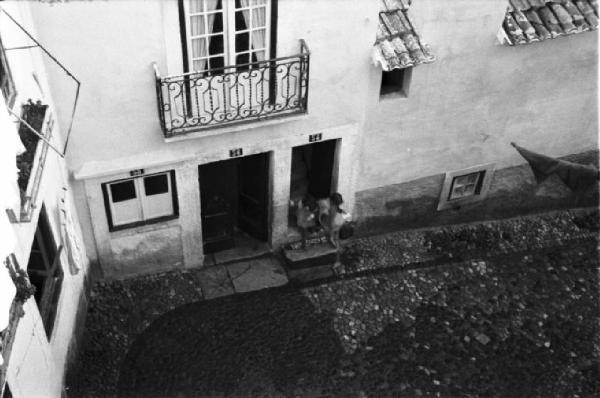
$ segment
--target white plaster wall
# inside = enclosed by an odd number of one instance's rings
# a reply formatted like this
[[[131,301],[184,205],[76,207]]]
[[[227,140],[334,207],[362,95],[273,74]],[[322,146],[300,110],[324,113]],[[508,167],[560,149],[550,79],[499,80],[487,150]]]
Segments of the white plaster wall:
[[[304,38],[311,50],[309,114],[275,123],[254,123],[205,137],[196,135],[168,142],[164,140],[158,124],[152,62],[156,62],[164,75],[181,73],[181,48],[176,0],[123,0],[107,2],[36,3],[31,5],[38,30],[45,43],[82,82],[82,93],[68,155],[69,169],[84,181],[74,185],[89,255],[111,274],[137,272],[142,257],[131,263],[131,267],[119,265],[122,254],[139,246],[139,240],[108,232],[99,183],[125,177],[129,170],[140,168],[159,170],[176,169],[179,182],[191,181],[178,196],[182,214],[178,220],[129,232],[141,236],[163,234],[173,245],[179,232],[184,266],[201,263],[201,252],[196,247],[201,239],[196,165],[227,158],[228,149],[243,147],[245,154],[271,151],[278,167],[272,169],[272,243],[283,235],[287,164],[291,145],[303,144],[310,133],[329,131],[346,124],[358,126],[358,133],[327,134],[334,138],[353,136],[351,140],[343,139],[340,149],[345,166],[337,169],[346,176],[338,176],[351,208],[354,191],[387,185],[483,163],[496,162],[498,168],[523,162],[509,144],[510,140],[552,155],[575,153],[596,146],[596,33],[587,33],[516,48],[497,45],[496,36],[506,10],[506,0],[414,1],[411,13],[421,35],[432,47],[438,61],[414,68],[409,98],[379,99],[380,70],[370,65],[370,54],[378,22],[379,1],[369,0],[279,0],[277,56],[291,55],[299,51],[298,39]],[[62,72],[50,71],[53,93],[67,97],[70,88],[59,78]],[[165,267],[180,267],[182,258],[172,255]],[[65,124],[71,108],[61,104],[59,115]],[[158,251],[147,247],[148,255]]]
[[[7,382],[14,397],[60,397],[61,385],[60,369],[54,367],[55,361],[45,336],[41,319],[34,300],[29,300],[24,306],[25,316],[20,319],[17,334],[14,341],[8,371]]]
[[[308,143],[308,134],[320,132],[331,138],[349,137],[342,145],[344,167],[339,167],[343,176],[339,189],[345,193],[348,209],[352,205],[357,164],[350,161],[360,140],[356,137],[362,122],[369,84],[370,54],[378,22],[379,3],[371,0],[334,0],[322,1],[300,0],[279,0],[277,56],[293,55],[300,51],[299,39],[304,38],[311,51],[308,115],[271,122],[258,122],[206,137],[190,137],[166,143],[159,126],[152,63],[156,62],[163,75],[181,73],[181,48],[176,1],[137,1],[124,0],[105,2],[70,2],[54,4],[37,3],[30,5],[38,28],[45,42],[82,83],[81,95],[67,157],[70,171],[82,180],[75,185],[78,209],[91,259],[100,263],[106,276],[120,276],[157,270],[150,258],[161,253],[154,247],[140,248],[140,242],[150,235],[163,237],[175,247],[179,232],[184,266],[202,265],[201,236],[197,168],[199,164],[226,159],[229,149],[242,147],[245,153],[273,152],[275,167],[272,171],[273,186],[271,242],[280,242],[285,232],[289,190],[289,159],[292,146]],[[180,217],[176,221],[114,233],[108,231],[100,183],[128,176],[129,170],[139,168],[157,171],[175,169],[177,174]],[[70,89],[59,80],[60,73],[50,71],[53,93],[67,96]],[[171,256],[163,259],[163,270],[181,266],[181,256]],[[66,123],[71,108],[59,108],[59,115]],[[337,127],[353,125],[351,129]]]
[[[75,328],[75,317],[80,296],[83,292],[83,280],[88,268],[86,263],[81,264],[82,270],[76,275],[70,275],[68,262],[62,261],[64,276],[52,337],[47,340],[35,300],[31,298],[24,307],[25,314],[18,326],[17,333],[9,365],[8,382],[15,397],[60,397],[69,345]],[[42,202],[45,206],[54,237],[57,245],[64,244],[61,240],[59,214],[59,202],[62,197],[63,177],[66,173],[64,161],[60,161],[55,152],[49,151],[45,166],[37,202],[38,206],[34,212],[31,223],[13,224],[17,240],[15,255],[21,267],[26,268]],[[76,221],[75,209],[69,208]],[[76,231],[80,227],[76,224]],[[62,259],[67,258],[63,254]]]
[[[423,39],[430,44],[437,59],[433,64],[416,66],[413,70],[409,98],[379,99],[380,69],[372,67],[370,71],[371,83],[363,145],[362,169],[358,191],[407,181],[488,162],[496,162],[497,169],[525,162],[509,144],[512,140],[527,148],[553,156],[561,156],[597,148],[597,32],[589,32],[516,47],[502,46],[497,43],[496,34],[501,25],[506,5],[504,1],[463,0],[448,2],[421,0],[413,2],[411,14]]]
[[[96,238],[98,252],[102,267],[103,275],[107,277],[118,277],[162,271],[183,267],[183,250],[181,241],[182,237],[180,224],[185,222],[190,218],[194,218],[193,214],[186,214],[177,219],[118,231],[110,232],[107,219],[101,185],[106,182],[129,177],[129,172],[96,178],[85,181],[86,196],[91,215],[93,232]],[[147,174],[171,170],[175,170],[177,182],[179,182],[178,175],[181,171],[181,164],[169,165],[145,169]],[[181,197],[180,190],[178,185],[179,202],[189,201],[189,196]],[[201,261],[202,257],[196,260]]]
[[[145,174],[174,170],[176,175],[179,217],[173,220],[113,232],[109,231],[101,187],[102,183],[129,177],[129,172],[102,175],[85,180],[86,197],[93,222],[92,226],[96,239],[98,256],[104,276],[108,278],[118,278],[184,267],[194,267],[203,265],[202,238],[200,204],[200,188],[198,181],[198,165],[229,159],[229,153],[219,148],[208,148],[204,151],[183,159],[161,159],[161,164],[145,168]],[[244,156],[267,152],[271,153],[270,178],[272,194],[269,205],[271,221],[270,241],[275,247],[286,240],[289,202],[291,163],[291,148],[308,143],[308,134],[294,134],[267,141],[249,142],[243,141],[237,145],[244,147]],[[357,178],[355,157],[357,152],[360,132],[358,123],[321,130],[323,140],[341,139],[337,177],[337,189],[345,199],[344,209],[352,211],[354,204],[354,185]]]
[[[83,281],[88,269],[87,261],[80,264],[82,268],[77,275],[70,275],[68,262],[62,261],[64,276],[53,333],[48,342],[34,298],[30,299],[24,306],[25,315],[20,321],[12,351],[8,371],[8,382],[15,398],[60,397],[69,345],[76,326],[76,316],[79,300],[83,292]],[[61,240],[59,213],[59,204],[63,196],[63,187],[67,187],[67,193],[73,202],[72,192],[69,186],[68,173],[65,161],[50,149],[47,156],[35,209],[30,223],[13,224],[17,245],[15,252],[16,258],[21,267],[26,268],[42,202],[45,206],[56,244],[65,244]],[[38,49],[8,51],[8,58],[18,94],[14,109],[20,115],[20,105],[29,98],[42,100],[44,104],[50,105],[50,111],[56,113],[56,108],[50,93],[43,57]],[[0,19],[0,31],[4,45],[8,48],[15,46],[31,44],[17,27],[3,15]],[[27,3],[2,2],[2,6],[31,33],[36,36],[35,30],[32,25]],[[53,127],[52,144],[62,149],[64,135],[58,122]],[[71,213],[74,220],[76,233],[81,233],[74,207],[70,206],[66,209]],[[10,128],[16,130],[18,125],[14,124],[1,129]]]
[[[280,137],[296,132],[316,132],[320,129],[350,123],[361,119],[368,83],[364,78],[369,70],[369,52],[375,36],[379,3],[368,0],[319,2],[306,0],[284,0],[279,2],[277,54],[281,57],[299,52],[299,39],[304,38],[311,50],[309,116],[296,121],[181,142],[165,143],[158,122],[152,63],[156,61],[164,75],[181,53],[178,37],[164,27],[178,27],[179,22],[174,17],[175,0],[163,2],[122,0],[93,2],[39,3],[31,5],[38,30],[44,41],[82,83],[82,91],[68,158],[71,170],[78,170],[85,162],[108,161],[114,164],[141,153],[146,157],[185,156],[201,152],[208,147],[230,148],[241,141],[251,142]],[[66,88],[57,86],[56,93],[66,92]],[[65,119],[68,112],[60,112]]]

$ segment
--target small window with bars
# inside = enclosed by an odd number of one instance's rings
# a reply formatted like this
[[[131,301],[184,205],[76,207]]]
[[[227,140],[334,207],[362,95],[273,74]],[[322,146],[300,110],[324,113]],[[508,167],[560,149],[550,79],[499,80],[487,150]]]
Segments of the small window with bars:
[[[490,187],[495,165],[492,163],[455,171],[447,172],[445,176],[437,210],[443,210],[452,208],[457,209],[464,205],[483,200],[486,197]]]
[[[448,200],[453,200],[467,197],[480,194],[482,185],[485,175],[485,171],[481,171],[479,172],[472,173],[465,175],[457,176],[453,178],[448,198]]]

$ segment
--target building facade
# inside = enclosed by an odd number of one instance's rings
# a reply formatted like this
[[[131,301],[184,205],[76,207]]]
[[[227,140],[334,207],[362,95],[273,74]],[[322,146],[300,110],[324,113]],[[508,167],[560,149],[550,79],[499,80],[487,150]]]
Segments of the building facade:
[[[363,231],[500,217],[540,209],[573,205],[571,195],[560,183],[537,187],[511,142],[555,157],[572,156],[587,163],[597,158],[596,70],[597,36],[593,20],[598,10],[594,2],[543,1],[511,3],[506,0],[442,2],[433,0],[403,1],[204,0],[184,1],[31,3],[32,18],[39,33],[87,88],[82,93],[67,162],[88,255],[105,277],[115,278],[180,268],[206,266],[275,249],[298,237],[289,205],[309,194],[317,198],[338,191]],[[537,14],[561,30],[541,41],[524,35],[522,41],[509,39],[507,11],[514,22],[517,15],[531,15],[530,28]],[[70,89],[49,71],[52,92],[62,96]],[[58,121],[69,118],[70,107],[58,104]],[[572,33],[568,27],[581,17],[589,25]]]
[[[86,307],[86,289],[88,277],[120,278],[181,268],[202,267],[274,251],[299,237],[292,208],[305,197],[322,198],[339,191],[362,232],[505,217],[537,210],[597,204],[597,186],[578,199],[557,179],[538,185],[511,142],[535,151],[587,164],[598,160],[597,77],[597,2],[592,0],[469,0],[446,2],[435,0],[316,0],[126,0],[87,2],[2,2],[0,12],[2,123],[5,156],[6,216],[0,225],[9,236],[1,253],[12,273],[2,274],[2,283],[18,282],[1,297],[10,321],[2,336],[1,384],[5,397],[60,397],[65,370],[76,348]],[[30,284],[37,288],[33,297],[21,294]],[[12,168],[12,155],[17,157],[18,172]]]
[[[88,261],[75,208],[64,155],[68,126],[63,127],[56,117],[56,101],[69,101],[73,99],[52,95],[47,75],[47,55],[35,40],[37,36],[27,3],[3,3],[0,7],[0,80],[2,93],[0,115],[2,138],[2,212],[0,219],[2,242],[1,291],[2,309],[0,328],[0,393],[1,397],[60,397],[63,393],[64,378],[69,361],[75,354],[86,310],[85,286],[88,273]]]
[[[63,47],[56,50],[86,87],[81,97],[74,129],[86,132],[73,135],[67,156],[75,181],[75,189],[89,256],[100,264],[105,277],[115,277],[202,265],[228,256],[231,250],[251,253],[280,246],[288,237],[290,190],[305,193],[308,185],[307,168],[325,169],[314,174],[313,187],[324,197],[332,187],[341,193],[351,208],[358,174],[358,151],[367,91],[371,47],[377,24],[378,2],[355,1],[351,8],[343,1],[319,2],[314,13],[306,13],[304,1],[260,2],[251,7],[242,7],[248,2],[200,2],[191,10],[187,3],[129,1],[30,5],[46,42]],[[232,57],[243,58],[244,54],[224,54],[222,47],[232,50],[231,37],[223,34],[223,23],[247,33],[235,33],[247,40],[260,40],[262,66],[227,68],[228,78],[214,77],[218,72],[187,73],[204,66],[201,56],[218,59],[214,67],[232,62]],[[335,15],[357,34],[353,41],[340,41],[339,26],[330,24],[330,15]],[[205,38],[199,31],[208,31],[208,26],[190,27],[192,20],[207,24],[214,19],[211,33]],[[212,112],[213,118],[226,120],[203,126],[196,122]],[[259,24],[249,35],[245,17]],[[79,40],[70,42],[61,39],[78,31]],[[203,47],[214,35],[217,49]],[[83,57],[82,46],[96,50]],[[155,195],[147,194],[151,184],[156,184]],[[183,33],[189,33],[185,47],[182,43]],[[188,48],[187,64],[182,52]],[[64,27],[65,20],[76,21]],[[231,124],[225,118],[238,118]],[[314,147],[317,155],[309,159]],[[292,183],[293,168],[297,179]]]
[[[409,91],[381,94],[381,71],[377,68],[370,69],[370,90],[363,137],[361,178],[356,190],[357,214],[371,231],[385,225],[418,226],[490,219],[561,207],[575,206],[573,195],[560,181],[550,181],[537,186],[530,169],[510,144],[514,142],[538,152],[597,166],[598,134],[597,99],[597,7],[595,2],[575,1],[463,1],[450,3],[425,0],[414,0],[408,11],[420,37],[429,44],[436,58],[434,62],[407,68],[411,76],[404,88]],[[447,202],[452,178],[487,171],[480,194]],[[507,25],[517,14],[523,17],[514,28],[522,33],[526,30],[532,39],[508,41]],[[586,196],[586,205],[597,205],[593,194]],[[545,38],[541,35],[546,29],[555,30]],[[545,25],[535,25],[536,17],[542,19]]]

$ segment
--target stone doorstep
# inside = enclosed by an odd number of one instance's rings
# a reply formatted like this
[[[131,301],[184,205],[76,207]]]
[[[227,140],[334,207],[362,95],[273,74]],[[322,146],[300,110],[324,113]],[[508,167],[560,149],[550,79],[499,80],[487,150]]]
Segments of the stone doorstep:
[[[320,244],[309,246],[305,249],[284,249],[283,254],[287,268],[291,270],[326,265],[332,265],[338,260],[338,253],[336,249],[332,247],[328,244]]]
[[[243,246],[217,252],[212,254],[215,264],[221,264],[250,259],[263,255],[270,253],[270,248],[267,243],[262,244],[262,243],[251,247],[247,247]]]
[[[335,276],[332,264],[327,264],[325,265],[318,265],[305,268],[289,269],[287,271],[290,282],[295,283],[302,283],[325,279]]]
[[[235,293],[231,280],[228,274],[227,269],[223,266],[213,266],[197,273],[197,277],[203,293],[204,299],[209,299],[221,297]]]

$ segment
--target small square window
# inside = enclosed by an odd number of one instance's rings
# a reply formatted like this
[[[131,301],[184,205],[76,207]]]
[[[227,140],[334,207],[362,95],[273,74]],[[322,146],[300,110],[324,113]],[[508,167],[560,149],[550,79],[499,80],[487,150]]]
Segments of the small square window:
[[[157,222],[177,217],[177,211],[176,190],[173,171],[146,176],[142,176],[119,181],[102,184],[106,210],[110,231]]]
[[[459,208],[463,205],[482,200],[485,198],[489,189],[495,165],[493,163],[471,167],[466,169],[449,172],[446,173],[437,210],[443,210],[451,208]]]
[[[408,96],[409,87],[412,74],[412,68],[405,68],[403,69],[395,69],[391,71],[383,71],[382,75],[380,91],[380,96],[395,94],[404,97]]]
[[[466,175],[458,176],[454,177],[452,181],[452,185],[450,189],[448,200],[452,200],[462,198],[479,194],[481,190],[482,183],[484,179],[485,175],[485,170],[480,172],[472,173]]]

